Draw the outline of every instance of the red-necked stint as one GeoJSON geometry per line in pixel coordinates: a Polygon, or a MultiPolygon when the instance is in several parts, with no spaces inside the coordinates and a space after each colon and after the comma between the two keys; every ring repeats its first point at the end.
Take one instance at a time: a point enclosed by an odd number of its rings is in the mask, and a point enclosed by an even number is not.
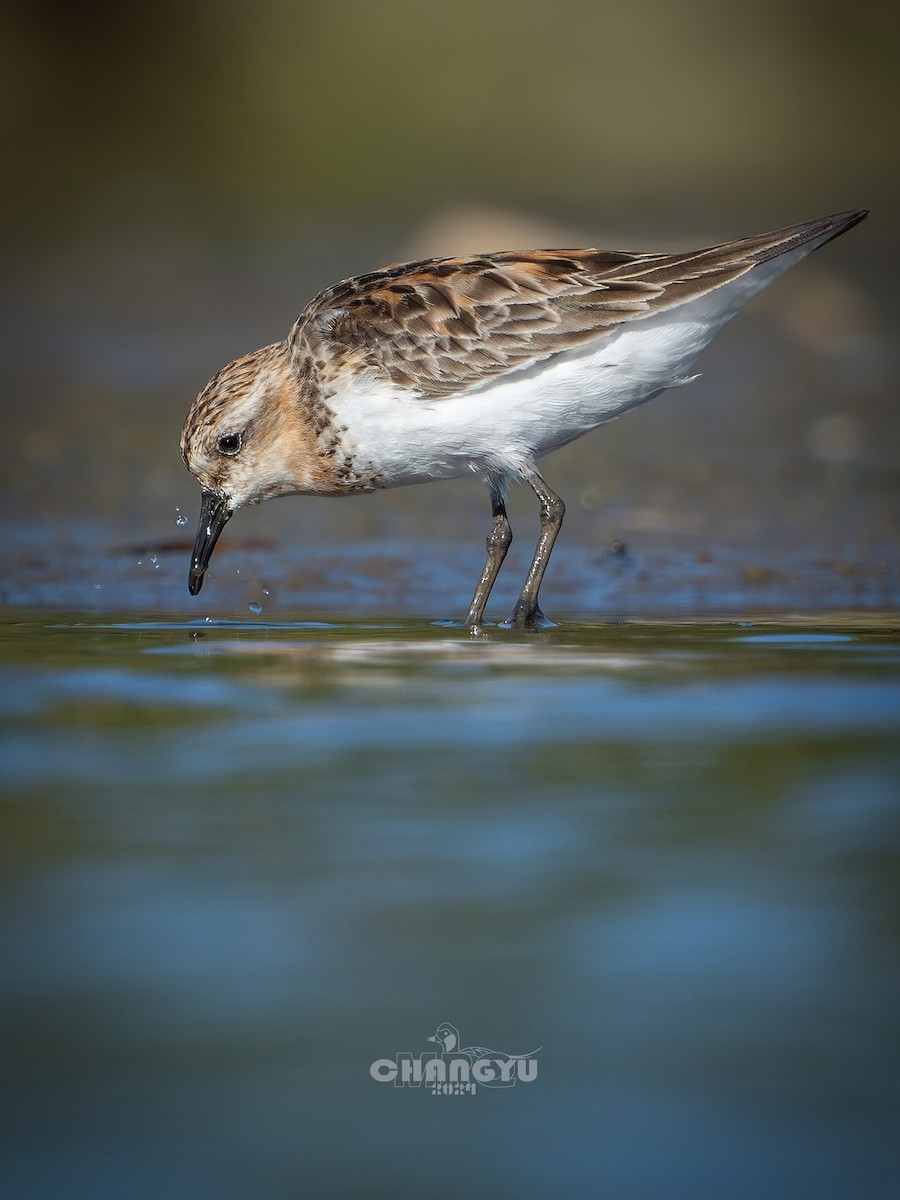
{"type": "Polygon", "coordinates": [[[289,494],[338,496],[477,473],[488,483],[493,515],[485,565],[465,621],[477,627],[512,537],[505,507],[506,488],[513,478],[527,481],[540,503],[540,537],[510,623],[518,628],[541,625],[538,591],[564,514],[564,504],[538,473],[536,460],[668,388],[688,382],[695,357],[744,304],[802,257],[864,219],[866,210],[855,210],[692,252],[674,254],[603,251],[592,249],[504,252],[404,263],[341,282],[318,295],[303,311],[286,338],[228,364],[208,383],[190,409],[181,440],[183,459],[202,487],[202,510],[189,573],[189,591],[198,594],[214,547],[228,519],[243,505],[289,494]]]}

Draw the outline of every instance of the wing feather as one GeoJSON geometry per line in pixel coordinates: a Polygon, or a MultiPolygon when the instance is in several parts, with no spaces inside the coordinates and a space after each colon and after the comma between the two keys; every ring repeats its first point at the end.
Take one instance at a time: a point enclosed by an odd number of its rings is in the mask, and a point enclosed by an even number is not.
{"type": "Polygon", "coordinates": [[[507,252],[400,264],[341,282],[317,296],[298,318],[289,339],[293,353],[308,360],[326,385],[347,367],[365,370],[429,399],[462,392],[489,379],[601,338],[626,322],[687,301],[734,280],[761,262],[818,237],[835,236],[861,215],[841,214],[773,233],[680,254],[647,254],[590,249],[507,252]]]}

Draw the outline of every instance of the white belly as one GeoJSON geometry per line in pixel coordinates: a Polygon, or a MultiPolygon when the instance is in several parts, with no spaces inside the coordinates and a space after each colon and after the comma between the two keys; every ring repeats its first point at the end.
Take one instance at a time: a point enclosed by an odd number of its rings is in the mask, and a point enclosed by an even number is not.
{"type": "Polygon", "coordinates": [[[378,472],[380,486],[390,487],[477,472],[521,473],[532,467],[536,459],[667,389],[689,381],[692,363],[714,336],[744,303],[801,255],[795,252],[758,266],[738,279],[697,299],[641,319],[633,319],[581,349],[560,354],[447,398],[425,399],[377,380],[366,380],[328,400],[358,468],[378,472]]]}

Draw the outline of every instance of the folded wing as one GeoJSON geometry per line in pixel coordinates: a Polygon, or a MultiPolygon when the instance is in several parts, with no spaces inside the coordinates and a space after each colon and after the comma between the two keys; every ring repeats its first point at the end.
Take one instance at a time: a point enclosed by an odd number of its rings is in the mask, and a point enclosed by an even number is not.
{"type": "Polygon", "coordinates": [[[865,214],[845,213],[762,235],[681,254],[610,252],[591,249],[508,252],[401,264],[341,282],[318,296],[298,318],[289,339],[293,353],[304,357],[325,385],[341,368],[356,367],[428,399],[460,393],[489,379],[601,338],[623,323],[692,299],[728,283],[759,264],[813,240],[837,235],[865,214]]]}

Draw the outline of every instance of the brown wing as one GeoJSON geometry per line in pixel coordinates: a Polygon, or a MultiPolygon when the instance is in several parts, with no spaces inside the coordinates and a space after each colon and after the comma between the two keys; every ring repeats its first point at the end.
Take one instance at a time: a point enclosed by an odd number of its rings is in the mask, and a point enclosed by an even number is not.
{"type": "Polygon", "coordinates": [[[428,398],[460,392],[488,379],[599,338],[622,323],[689,300],[733,280],[757,264],[830,232],[835,236],[862,216],[848,213],[697,251],[673,255],[599,251],[591,249],[508,252],[406,263],[347,280],[320,294],[302,313],[289,336],[293,351],[308,357],[324,383],[346,365],[374,370],[379,376],[428,398]]]}

